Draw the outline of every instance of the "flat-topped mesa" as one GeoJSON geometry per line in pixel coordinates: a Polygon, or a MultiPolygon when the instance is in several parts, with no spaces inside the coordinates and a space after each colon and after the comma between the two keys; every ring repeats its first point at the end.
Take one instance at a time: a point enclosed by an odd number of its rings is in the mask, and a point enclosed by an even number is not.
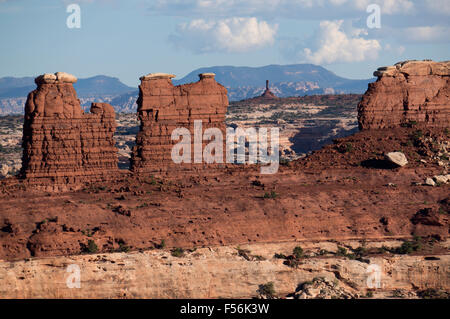
{"type": "Polygon", "coordinates": [[[450,61],[436,62],[429,60],[422,61],[408,61],[400,62],[392,66],[382,67],[373,73],[378,77],[377,81],[369,84],[369,87],[358,106],[358,119],[360,129],[374,129],[395,127],[414,122],[424,124],[430,127],[443,128],[449,127],[450,119],[450,61]]]}
{"type": "MultiPolygon", "coordinates": [[[[215,73],[205,73],[199,74],[200,81],[193,83],[174,86],[171,80],[175,75],[160,73],[152,73],[140,78],[139,95],[137,100],[138,108],[138,116],[141,123],[139,132],[136,139],[136,145],[133,149],[131,160],[131,170],[141,172],[162,172],[168,169],[193,168],[191,164],[174,164],[171,155],[173,146],[180,141],[171,139],[172,133],[176,128],[185,128],[189,130],[192,136],[191,153],[191,158],[193,162],[194,121],[202,120],[202,133],[209,128],[219,128],[224,136],[226,131],[225,116],[228,104],[227,89],[215,81],[215,73]]],[[[196,166],[204,166],[200,164],[196,166]]]]}
{"type": "Polygon", "coordinates": [[[22,167],[20,176],[45,189],[54,189],[63,188],[62,185],[73,185],[92,181],[101,180],[117,168],[117,151],[113,136],[116,128],[114,108],[110,105],[105,103],[92,103],[91,113],[85,114],[82,109],[73,85],[77,80],[75,76],[62,72],[52,74],[46,74],[36,77],[35,82],[38,88],[29,93],[25,106],[25,117],[23,132],[23,148],[22,167]]]}

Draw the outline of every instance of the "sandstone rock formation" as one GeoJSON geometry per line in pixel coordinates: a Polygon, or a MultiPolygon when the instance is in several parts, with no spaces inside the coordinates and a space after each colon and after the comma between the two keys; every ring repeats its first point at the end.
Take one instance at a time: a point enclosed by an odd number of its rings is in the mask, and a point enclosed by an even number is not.
{"type": "MultiPolygon", "coordinates": [[[[257,295],[258,286],[273,281],[276,297],[282,297],[295,291],[300,284],[302,289],[295,292],[293,298],[352,298],[365,295],[368,290],[368,270],[369,264],[340,257],[328,257],[306,258],[298,268],[287,267],[280,259],[273,258],[275,252],[279,252],[297,243],[247,244],[243,247],[262,256],[264,260],[248,261],[238,255],[234,246],[228,246],[201,248],[183,257],[174,257],[166,250],[150,250],[139,252],[95,254],[64,257],[37,258],[15,261],[0,261],[0,297],[5,298],[251,298],[257,295]],[[77,265],[81,271],[79,288],[70,288],[67,282],[72,282],[77,265]]],[[[381,279],[381,288],[373,289],[376,298],[392,297],[392,292],[396,289],[402,289],[415,295],[414,290],[430,288],[448,291],[450,283],[449,268],[450,256],[445,254],[433,255],[434,259],[424,261],[424,256],[406,256],[390,255],[370,257],[369,262],[380,266],[382,272],[381,279]]],[[[320,245],[331,246],[329,242],[320,245]]]]}
{"type": "Polygon", "coordinates": [[[264,92],[261,96],[262,97],[268,99],[277,99],[278,97],[274,94],[273,93],[270,89],[269,86],[269,80],[266,80],[266,88],[264,92]]]}
{"type": "Polygon", "coordinates": [[[370,84],[358,107],[358,117],[360,129],[371,129],[395,127],[401,125],[407,125],[411,123],[423,123],[430,127],[448,127],[450,120],[450,61],[440,62],[426,61],[410,61],[400,62],[392,66],[379,68],[374,74],[379,79],[375,82],[370,84]]]}
{"type": "Polygon", "coordinates": [[[73,86],[77,79],[72,75],[62,72],[54,74],[44,74],[36,78],[37,89],[29,93],[25,107],[25,115],[23,133],[23,151],[21,177],[51,186],[89,181],[100,180],[102,175],[108,174],[117,167],[117,150],[114,145],[115,115],[113,107],[105,103],[92,103],[91,114],[84,114],[73,86]]]}
{"type": "MultiPolygon", "coordinates": [[[[213,73],[204,73],[199,75],[200,79],[198,82],[177,86],[173,85],[171,79],[174,75],[159,73],[153,73],[140,78],[138,105],[138,116],[141,123],[140,130],[137,136],[131,159],[131,170],[136,171],[164,171],[170,166],[174,168],[181,166],[174,164],[171,157],[172,147],[180,140],[172,140],[171,136],[174,129],[179,128],[187,128],[191,135],[191,155],[192,162],[194,157],[194,120],[202,120],[202,133],[209,128],[216,128],[220,129],[225,139],[225,116],[228,104],[227,89],[215,81],[213,73]]],[[[182,165],[192,167],[188,163],[182,165]]]]}

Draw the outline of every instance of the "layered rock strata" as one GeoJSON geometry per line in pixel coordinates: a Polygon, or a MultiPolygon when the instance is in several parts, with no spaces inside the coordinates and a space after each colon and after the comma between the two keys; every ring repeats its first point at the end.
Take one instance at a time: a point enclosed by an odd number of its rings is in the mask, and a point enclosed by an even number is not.
{"type": "Polygon", "coordinates": [[[36,78],[37,89],[29,93],[25,107],[25,112],[23,134],[23,151],[21,177],[39,183],[52,185],[77,183],[87,181],[102,180],[102,176],[109,174],[117,168],[117,151],[113,136],[116,128],[114,108],[110,105],[105,103],[93,103],[91,107],[91,113],[85,114],[82,109],[73,84],[77,79],[72,75],[61,72],[54,74],[45,74],[36,78]]]}
{"type": "MultiPolygon", "coordinates": [[[[140,122],[140,130],[137,136],[131,159],[131,170],[136,171],[164,171],[168,169],[205,167],[205,161],[195,163],[195,156],[202,156],[201,152],[208,141],[202,141],[202,149],[194,149],[194,121],[201,121],[201,130],[202,136],[207,128],[218,128],[222,133],[224,140],[226,135],[225,116],[228,104],[227,89],[215,81],[213,73],[204,73],[199,75],[199,82],[176,86],[173,85],[171,79],[174,75],[159,73],[153,73],[140,78],[139,95],[137,102],[138,106],[138,115],[140,122]],[[190,133],[191,139],[189,147],[191,163],[174,163],[171,155],[173,146],[181,141],[181,139],[172,139],[172,132],[178,128],[186,128],[190,133]]],[[[223,148],[223,156],[225,156],[225,148],[223,148]]]]}
{"type": "MultiPolygon", "coordinates": [[[[289,253],[297,243],[252,244],[241,247],[259,255],[259,259],[247,260],[238,254],[234,246],[199,248],[193,253],[186,253],[180,257],[173,256],[166,250],[151,250],[140,252],[95,254],[64,257],[36,258],[23,261],[0,261],[0,298],[220,298],[252,298],[257,296],[260,285],[273,282],[276,296],[283,297],[297,291],[292,298],[355,298],[365,296],[370,289],[375,298],[392,298],[394,292],[400,290],[414,298],[416,291],[431,289],[449,291],[450,284],[449,255],[444,254],[427,256],[389,255],[368,257],[366,262],[333,256],[305,258],[297,267],[287,267],[282,260],[273,257],[275,253],[289,253]],[[308,289],[299,289],[318,280],[324,281],[332,284],[333,290],[328,284],[323,291],[312,287],[308,289]],[[75,281],[78,268],[80,271],[79,282],[75,281]],[[379,276],[375,275],[379,268],[379,276]]],[[[317,245],[330,249],[334,248],[335,244],[328,242],[323,242],[317,245]]],[[[300,243],[305,248],[306,243],[300,243]]]]}
{"type": "Polygon", "coordinates": [[[450,61],[440,62],[426,61],[410,61],[400,62],[392,66],[380,68],[373,74],[378,77],[376,82],[370,84],[358,107],[358,119],[360,129],[370,129],[387,128],[414,123],[423,123],[430,127],[448,127],[450,120],[450,61]]]}

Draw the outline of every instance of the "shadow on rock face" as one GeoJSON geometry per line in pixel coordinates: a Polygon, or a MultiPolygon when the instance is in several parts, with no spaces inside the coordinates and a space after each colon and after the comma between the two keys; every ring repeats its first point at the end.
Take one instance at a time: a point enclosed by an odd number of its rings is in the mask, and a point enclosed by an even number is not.
{"type": "Polygon", "coordinates": [[[442,226],[444,225],[440,222],[440,218],[439,213],[431,208],[425,208],[420,210],[411,218],[411,222],[415,225],[420,224],[432,226],[442,226]]]}
{"type": "Polygon", "coordinates": [[[361,162],[361,166],[366,168],[385,169],[394,169],[400,167],[396,165],[395,164],[383,159],[382,160],[378,159],[369,159],[361,162]]]}

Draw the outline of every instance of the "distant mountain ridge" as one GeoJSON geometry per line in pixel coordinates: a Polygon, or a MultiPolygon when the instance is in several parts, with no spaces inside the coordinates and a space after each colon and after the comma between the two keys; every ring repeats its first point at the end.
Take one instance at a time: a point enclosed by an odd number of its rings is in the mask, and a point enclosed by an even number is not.
{"type": "Polygon", "coordinates": [[[182,84],[197,81],[199,73],[204,73],[211,72],[216,74],[216,80],[227,88],[229,92],[229,97],[231,101],[235,101],[250,98],[263,93],[265,89],[265,81],[269,79],[271,90],[280,97],[319,94],[331,94],[354,93],[360,94],[365,92],[369,83],[376,79],[353,80],[340,77],[323,67],[311,64],[294,64],[292,65],[271,65],[260,67],[250,67],[218,66],[201,68],[194,71],[179,80],[173,80],[174,84],[182,84]]]}
{"type": "MultiPolygon", "coordinates": [[[[215,66],[196,69],[184,77],[178,80],[174,79],[173,84],[178,85],[198,81],[198,74],[211,72],[216,74],[216,80],[227,88],[230,101],[236,101],[254,97],[262,94],[265,89],[265,81],[270,80],[270,88],[273,93],[280,97],[298,96],[320,94],[364,93],[369,83],[375,79],[355,80],[343,78],[320,66],[309,64],[294,64],[292,65],[271,65],[260,67],[215,66]]],[[[126,85],[117,78],[102,75],[78,80],[74,85],[84,109],[88,109],[92,101],[112,103],[117,112],[135,112],[137,107],[135,103],[138,95],[138,89],[126,85]]],[[[2,77],[0,81],[0,115],[4,115],[16,113],[23,113],[23,105],[29,92],[35,89],[34,78],[30,77],[17,78],[13,77],[2,77]]]]}
{"type": "MultiPolygon", "coordinates": [[[[86,97],[106,95],[111,95],[115,96],[132,91],[136,89],[123,84],[118,78],[101,75],[78,80],[74,85],[75,88],[79,97],[86,97]]],[[[27,96],[28,93],[36,88],[33,77],[24,77],[20,78],[10,77],[0,78],[0,98],[7,98],[27,96]]]]}
{"type": "MultiPolygon", "coordinates": [[[[121,82],[118,78],[100,75],[83,79],[79,79],[74,85],[78,96],[84,109],[89,109],[90,103],[95,102],[105,102],[110,103],[115,98],[133,92],[137,92],[136,88],[130,87],[121,82]]],[[[21,78],[9,77],[0,78],[0,115],[15,114],[23,113],[24,105],[28,93],[36,88],[34,81],[34,77],[23,77],[21,78]]],[[[116,104],[116,111],[122,111],[122,105],[116,104]]],[[[124,111],[132,112],[129,109],[124,111]]]]}
{"type": "Polygon", "coordinates": [[[271,65],[258,67],[217,66],[201,68],[193,71],[180,80],[174,80],[174,84],[178,82],[183,83],[197,81],[199,73],[212,72],[216,74],[216,80],[225,86],[233,87],[248,86],[264,86],[265,82],[261,83],[261,79],[267,77],[272,83],[285,82],[295,82],[308,81],[321,82],[323,86],[330,86],[356,80],[350,80],[340,77],[320,66],[309,64],[294,64],[292,65],[271,65]]]}

